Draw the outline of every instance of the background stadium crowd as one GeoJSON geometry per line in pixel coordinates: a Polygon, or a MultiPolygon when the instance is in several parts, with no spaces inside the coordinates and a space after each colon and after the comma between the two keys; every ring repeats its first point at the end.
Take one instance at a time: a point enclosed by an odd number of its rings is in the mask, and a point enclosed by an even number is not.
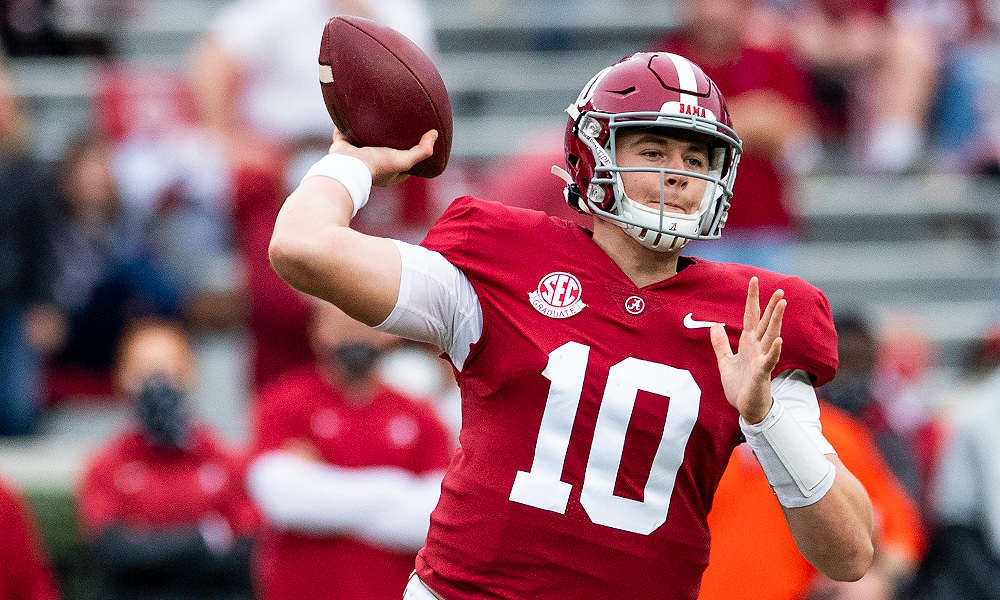
{"type": "MultiPolygon", "coordinates": [[[[745,148],[724,238],[687,247],[696,255],[808,276],[809,247],[824,266],[834,261],[822,244],[899,243],[935,292],[924,297],[920,287],[883,299],[834,282],[829,290],[839,337],[840,371],[822,389],[824,432],[873,497],[879,534],[876,567],[859,583],[824,581],[795,551],[775,501],[749,524],[740,506],[773,498],[753,459],[735,452],[711,513],[713,552],[703,598],[1000,598],[1000,452],[992,434],[1000,423],[1000,271],[979,274],[972,299],[947,263],[925,260],[923,250],[957,238],[970,242],[977,264],[992,264],[1000,219],[1000,3],[984,0],[622,0],[598,5],[584,0],[203,0],[205,18],[172,62],[123,46],[128,27],[154,27],[156,0],[0,0],[0,479],[0,600],[72,598],[292,598],[320,589],[340,590],[338,597],[399,598],[419,542],[427,494],[456,444],[460,419],[452,373],[426,347],[368,334],[296,293],[271,271],[265,251],[279,206],[309,165],[326,151],[332,128],[315,81],[319,34],[327,18],[341,12],[366,16],[400,29],[441,63],[457,115],[455,156],[445,176],[377,190],[354,224],[361,230],[417,242],[452,198],[466,193],[587,223],[566,206],[551,164],[563,164],[561,130],[533,120],[519,93],[553,91],[537,80],[505,86],[499,48],[509,44],[527,80],[533,59],[580,64],[627,23],[662,15],[625,36],[633,50],[669,50],[692,58],[721,87],[745,148]],[[45,98],[45,65],[76,65],[88,74],[84,118],[58,120],[58,91],[45,98]],[[939,334],[934,316],[969,305],[976,309],[951,318],[966,329],[939,334]],[[391,466],[394,479],[352,479],[352,468],[391,466]],[[341,498],[330,492],[339,485],[366,490],[367,498],[341,498]],[[845,207],[830,206],[837,184],[854,200],[845,207]],[[95,417],[111,425],[83,431],[95,417]]],[[[891,249],[877,249],[858,281],[895,282],[891,249]]]]}

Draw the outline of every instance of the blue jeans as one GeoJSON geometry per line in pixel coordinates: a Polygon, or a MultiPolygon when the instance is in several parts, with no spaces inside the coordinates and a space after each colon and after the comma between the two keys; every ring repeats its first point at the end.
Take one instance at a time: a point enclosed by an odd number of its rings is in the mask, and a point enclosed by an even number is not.
{"type": "Polygon", "coordinates": [[[25,435],[33,433],[38,420],[41,404],[41,361],[36,351],[30,347],[25,336],[24,321],[24,310],[20,307],[8,307],[0,310],[0,435],[25,435]]]}

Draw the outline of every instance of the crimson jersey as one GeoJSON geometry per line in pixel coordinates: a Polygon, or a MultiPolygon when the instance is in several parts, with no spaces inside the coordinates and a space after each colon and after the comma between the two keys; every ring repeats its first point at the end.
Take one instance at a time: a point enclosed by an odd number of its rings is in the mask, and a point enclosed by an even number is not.
{"type": "Polygon", "coordinates": [[[97,537],[107,525],[122,524],[137,530],[167,528],[180,525],[195,526],[208,514],[224,517],[234,533],[247,535],[256,531],[259,517],[243,487],[242,464],[206,427],[196,426],[192,430],[192,449],[180,451],[158,449],[149,444],[142,433],[134,430],[123,432],[104,446],[88,461],[78,493],[78,506],[81,527],[88,536],[97,537]]]}
{"type": "Polygon", "coordinates": [[[7,600],[58,600],[60,596],[53,570],[37,529],[36,519],[29,503],[19,491],[0,480],[0,538],[3,542],[0,546],[0,598],[7,600]]]}
{"type": "Polygon", "coordinates": [[[430,232],[422,245],[441,253],[471,280],[483,309],[483,333],[457,376],[464,397],[461,445],[444,480],[442,497],[433,514],[427,543],[417,558],[420,579],[448,600],[490,597],[578,600],[582,598],[695,599],[710,550],[706,518],[714,492],[734,447],[741,441],[737,412],[725,398],[707,325],[723,321],[734,346],[739,337],[749,278],[758,275],[763,299],[780,286],[789,302],[783,325],[783,351],[775,374],[790,369],[806,369],[820,386],[833,377],[836,367],[836,338],[827,301],[820,291],[799,279],[745,266],[682,258],[680,273],[664,281],[638,289],[582,227],[540,213],[470,198],[456,200],[430,232]]]}
{"type": "MultiPolygon", "coordinates": [[[[325,463],[350,468],[393,466],[419,474],[443,470],[448,464],[452,449],[449,432],[430,406],[419,404],[382,387],[367,406],[360,407],[349,404],[336,389],[324,381],[316,366],[308,365],[278,378],[261,396],[255,420],[255,454],[281,449],[294,440],[306,441],[316,449],[325,463]]],[[[388,550],[348,536],[326,536],[270,530],[262,539],[260,557],[261,597],[267,600],[288,600],[306,598],[351,598],[357,600],[399,600],[413,567],[414,553],[388,550]]]]}

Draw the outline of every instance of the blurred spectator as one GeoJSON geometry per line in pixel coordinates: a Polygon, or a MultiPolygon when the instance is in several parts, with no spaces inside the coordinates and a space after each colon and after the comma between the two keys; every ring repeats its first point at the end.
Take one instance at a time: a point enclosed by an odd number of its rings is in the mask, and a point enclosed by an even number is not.
{"type": "Polygon", "coordinates": [[[968,363],[966,375],[971,388],[947,416],[947,434],[931,486],[930,501],[934,523],[934,530],[927,556],[919,571],[910,597],[916,600],[995,600],[1000,598],[1000,460],[996,440],[996,430],[1000,423],[1000,331],[995,327],[976,345],[968,363]]]}
{"type": "Polygon", "coordinates": [[[44,354],[61,346],[65,328],[65,318],[52,302],[53,261],[49,226],[54,190],[41,165],[28,154],[26,122],[20,105],[12,96],[11,84],[5,76],[3,58],[0,54],[0,239],[4,240],[0,248],[0,313],[0,377],[0,435],[25,435],[34,430],[42,403],[41,365],[44,354]]]}
{"type": "Polygon", "coordinates": [[[771,1],[763,2],[768,18],[755,32],[761,42],[792,39],[815,79],[814,89],[829,139],[849,141],[853,166],[867,172],[898,173],[919,168],[930,151],[933,133],[945,152],[970,152],[966,147],[983,142],[975,124],[980,119],[974,86],[983,80],[976,72],[977,52],[968,52],[985,31],[986,21],[981,0],[871,0],[848,2],[841,0],[794,1],[788,2],[771,1]]]}
{"type": "Polygon", "coordinates": [[[193,97],[187,79],[181,72],[163,68],[150,69],[148,65],[119,64],[101,66],[93,112],[97,129],[113,141],[113,165],[122,201],[148,229],[149,244],[159,265],[181,292],[184,316],[196,331],[229,331],[243,323],[242,299],[239,294],[243,274],[234,265],[230,174],[223,151],[211,136],[197,125],[193,97]]]}
{"type": "Polygon", "coordinates": [[[923,528],[916,505],[886,465],[867,430],[847,413],[820,401],[822,430],[843,462],[865,487],[871,498],[876,518],[876,560],[869,572],[858,582],[835,582],[824,577],[801,556],[785,523],[783,514],[757,461],[744,444],[736,448],[718,487],[708,519],[712,542],[709,564],[702,581],[700,600],[800,600],[806,598],[829,600],[892,600],[915,570],[923,552],[923,528]]]}
{"type": "Polygon", "coordinates": [[[838,336],[838,357],[840,362],[835,378],[817,391],[819,395],[827,401],[855,416],[872,432],[881,455],[885,458],[895,475],[914,498],[920,498],[922,490],[920,470],[911,441],[892,428],[883,408],[877,400],[876,389],[877,341],[870,327],[860,316],[835,315],[835,325],[838,336]]]}
{"type": "Polygon", "coordinates": [[[131,318],[148,315],[170,316],[177,313],[179,301],[178,290],[168,281],[153,259],[146,237],[148,224],[143,215],[122,201],[112,163],[112,143],[96,135],[83,135],[66,150],[59,172],[59,201],[54,226],[54,247],[58,274],[54,289],[55,300],[69,315],[68,336],[50,368],[50,394],[55,400],[75,395],[106,395],[113,392],[111,369],[117,345],[127,323],[131,318]]]}
{"type": "Polygon", "coordinates": [[[938,349],[926,333],[927,327],[922,316],[904,310],[888,312],[882,316],[882,322],[877,335],[875,373],[873,391],[876,403],[867,421],[876,431],[891,431],[907,442],[916,461],[919,490],[915,495],[922,507],[926,507],[928,486],[940,449],[943,431],[935,417],[942,405],[941,381],[934,376],[938,364],[938,349]]]}
{"type": "Polygon", "coordinates": [[[938,86],[929,121],[939,169],[963,172],[980,172],[998,164],[1000,157],[1000,130],[991,132],[990,128],[1000,122],[1000,113],[997,109],[996,84],[990,82],[997,67],[993,58],[994,32],[984,0],[899,0],[899,10],[907,20],[919,23],[932,31],[940,47],[941,61],[938,86]]]}
{"type": "Polygon", "coordinates": [[[568,220],[590,229],[594,217],[579,212],[569,206],[563,193],[567,183],[551,172],[552,166],[562,166],[565,162],[563,141],[564,129],[536,131],[526,137],[519,145],[520,149],[510,156],[498,160],[488,172],[487,178],[477,196],[512,206],[537,210],[553,216],[568,220]]]}
{"type": "MultiPolygon", "coordinates": [[[[365,17],[398,30],[432,56],[437,48],[426,0],[234,0],[221,11],[191,55],[192,88],[200,122],[225,146],[232,165],[280,172],[291,190],[330,144],[333,125],[320,93],[317,71],[319,46],[324,26],[330,18],[343,14],[365,17]]],[[[417,242],[437,215],[431,214],[428,184],[425,179],[411,178],[400,185],[376,190],[369,201],[372,207],[357,223],[383,232],[405,225],[424,228],[411,236],[417,242]]]]}
{"type": "Polygon", "coordinates": [[[292,368],[313,363],[313,356],[308,340],[309,302],[279,278],[270,265],[267,251],[275,219],[286,196],[282,178],[277,173],[263,170],[241,169],[234,174],[233,184],[235,235],[235,244],[246,270],[246,285],[249,307],[248,323],[252,344],[252,370],[253,388],[259,391],[277,376],[292,368]]]}
{"type": "Polygon", "coordinates": [[[378,356],[396,342],[396,338],[362,325],[331,304],[315,301],[310,334],[317,360],[315,364],[292,372],[269,387],[259,399],[255,419],[255,456],[248,474],[249,488],[270,526],[259,551],[262,600],[287,600],[303,598],[352,598],[358,600],[399,600],[428,530],[430,512],[437,503],[443,474],[453,447],[448,431],[429,406],[414,402],[387,389],[375,377],[374,367],[378,356]]]}
{"type": "Polygon", "coordinates": [[[139,320],[123,338],[116,368],[118,386],[135,411],[135,420],[126,430],[105,444],[89,461],[79,487],[77,500],[81,531],[96,551],[102,599],[251,599],[250,557],[257,516],[243,488],[240,465],[209,429],[195,422],[188,413],[188,394],[195,383],[197,364],[187,337],[178,324],[163,320],[139,320]]]}
{"type": "Polygon", "coordinates": [[[434,44],[427,7],[422,0],[236,0],[221,11],[192,55],[193,87],[202,121],[224,139],[237,158],[254,160],[261,150],[254,145],[239,147],[257,135],[286,145],[315,135],[329,141],[332,124],[321,97],[317,75],[317,59],[322,31],[327,21],[337,14],[349,14],[367,17],[399,30],[428,52],[433,52],[434,44]]]}
{"type": "Polygon", "coordinates": [[[6,46],[9,53],[14,57],[87,55],[106,56],[112,52],[111,35],[116,33],[115,26],[123,15],[123,10],[132,0],[0,0],[0,45],[6,46]]]}
{"type": "Polygon", "coordinates": [[[402,344],[387,353],[378,360],[377,375],[381,381],[401,394],[432,406],[443,422],[451,432],[452,447],[458,447],[461,424],[461,395],[451,366],[448,362],[440,360],[440,351],[432,346],[403,339],[402,344]]]}
{"type": "MultiPolygon", "coordinates": [[[[327,153],[334,127],[319,89],[317,61],[323,28],[329,19],[342,13],[367,17],[399,30],[431,55],[436,47],[426,0],[238,0],[226,4],[190,55],[190,77],[198,121],[207,129],[207,135],[223,148],[231,173],[236,248],[244,263],[249,294],[249,326],[254,345],[254,382],[257,390],[286,369],[312,361],[306,335],[309,309],[307,303],[272,272],[265,253],[276,214],[289,190],[295,187],[310,165],[327,153]]],[[[359,228],[417,242],[436,217],[427,180],[410,178],[398,187],[374,189],[368,209],[356,220],[359,228]]]]}
{"type": "Polygon", "coordinates": [[[684,24],[683,29],[656,42],[653,49],[678,53],[698,63],[726,97],[734,127],[745,145],[722,240],[708,244],[692,244],[687,252],[712,260],[750,264],[781,272],[789,272],[789,245],[797,233],[795,197],[790,173],[811,169],[818,156],[818,141],[807,76],[793,61],[787,49],[779,46],[767,48],[752,45],[747,41],[755,22],[749,17],[755,0],[687,0],[684,4],[684,24]]]}
{"type": "Polygon", "coordinates": [[[60,595],[50,561],[38,535],[35,518],[28,503],[17,490],[0,480],[0,534],[4,542],[0,545],[0,597],[4,600],[58,600],[60,595]]]}

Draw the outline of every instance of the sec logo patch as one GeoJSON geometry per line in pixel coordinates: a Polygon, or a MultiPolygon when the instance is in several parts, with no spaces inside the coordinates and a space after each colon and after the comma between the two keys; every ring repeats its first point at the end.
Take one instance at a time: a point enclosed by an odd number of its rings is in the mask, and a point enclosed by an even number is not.
{"type": "Polygon", "coordinates": [[[586,305],[582,300],[582,287],[578,278],[570,273],[562,272],[553,272],[542,278],[536,289],[528,294],[530,302],[534,308],[544,315],[553,318],[567,318],[579,313],[586,305]]]}

